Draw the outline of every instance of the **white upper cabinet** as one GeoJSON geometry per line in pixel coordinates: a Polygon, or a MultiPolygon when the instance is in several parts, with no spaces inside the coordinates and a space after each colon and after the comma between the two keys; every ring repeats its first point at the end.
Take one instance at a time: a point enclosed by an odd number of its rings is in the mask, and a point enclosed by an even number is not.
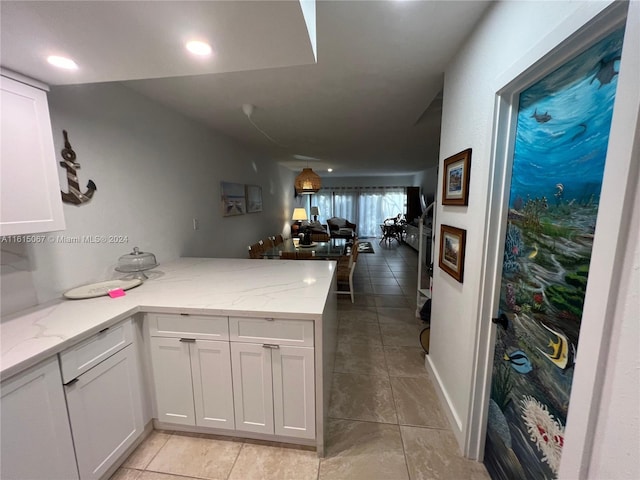
{"type": "Polygon", "coordinates": [[[63,230],[65,226],[54,145],[47,101],[46,92],[42,90],[4,76],[0,76],[0,119],[1,125],[0,140],[0,236],[27,234],[63,230]]]}

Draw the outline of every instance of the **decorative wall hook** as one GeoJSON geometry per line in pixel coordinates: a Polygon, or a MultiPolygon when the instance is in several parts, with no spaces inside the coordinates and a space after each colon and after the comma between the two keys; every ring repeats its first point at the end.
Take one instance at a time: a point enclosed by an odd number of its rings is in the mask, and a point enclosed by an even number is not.
{"type": "Polygon", "coordinates": [[[97,189],[95,184],[92,180],[88,180],[87,189],[85,193],[80,192],[76,170],[80,168],[80,164],[76,162],[76,154],[69,143],[67,131],[63,129],[63,133],[65,144],[65,148],[61,150],[61,155],[64,160],[59,163],[67,171],[68,193],[62,192],[62,202],[80,205],[89,201],[97,189]]]}

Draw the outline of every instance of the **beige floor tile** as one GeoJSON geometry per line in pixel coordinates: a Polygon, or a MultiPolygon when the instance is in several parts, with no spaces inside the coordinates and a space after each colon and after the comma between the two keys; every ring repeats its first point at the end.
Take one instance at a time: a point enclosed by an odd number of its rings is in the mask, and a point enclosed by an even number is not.
{"type": "Polygon", "coordinates": [[[239,453],[242,443],[236,442],[178,435],[174,434],[165,444],[148,466],[147,470],[178,475],[190,476],[215,480],[226,479],[239,453]]]}
{"type": "Polygon", "coordinates": [[[388,377],[384,351],[382,346],[365,344],[343,343],[339,343],[337,349],[334,371],[340,373],[349,373],[371,375],[388,377]]]}
{"type": "Polygon", "coordinates": [[[406,297],[398,295],[380,295],[375,297],[376,307],[409,307],[411,304],[406,297]]]}
{"type": "Polygon", "coordinates": [[[391,377],[390,381],[397,411],[398,420],[401,425],[405,425],[426,426],[438,428],[448,428],[448,421],[445,414],[440,406],[436,391],[428,378],[424,377],[391,377]]]}
{"type": "Polygon", "coordinates": [[[382,339],[380,335],[380,329],[378,323],[360,322],[341,322],[338,329],[338,339],[339,343],[362,343],[374,345],[382,345],[382,339]]]}
{"type": "Polygon", "coordinates": [[[378,295],[396,295],[400,296],[405,294],[404,293],[401,287],[397,285],[396,286],[390,285],[372,285],[373,292],[378,295]]]}
{"type": "Polygon", "coordinates": [[[379,307],[377,310],[379,323],[405,324],[412,325],[417,325],[420,321],[416,316],[415,308],[405,307],[396,308],[384,307],[379,307]]]}
{"type": "Polygon", "coordinates": [[[370,281],[372,285],[381,285],[398,286],[398,283],[396,279],[392,277],[382,276],[373,276],[370,281]]]}
{"type": "Polygon", "coordinates": [[[360,309],[346,310],[338,310],[338,319],[341,323],[354,321],[355,322],[363,322],[378,323],[378,316],[375,308],[361,308],[360,309]]]}
{"type": "Polygon", "coordinates": [[[189,480],[189,477],[179,476],[157,472],[147,471],[143,471],[140,476],[137,480],[189,480]]]}
{"type": "Polygon", "coordinates": [[[398,423],[389,379],[377,376],[334,373],[330,404],[329,416],[333,418],[359,420],[388,423],[398,423]]]}
{"type": "Polygon", "coordinates": [[[412,480],[440,479],[447,480],[451,479],[468,480],[489,480],[489,476],[481,463],[466,459],[460,454],[458,445],[452,433],[446,430],[403,426],[400,427],[410,476],[412,480]]]}
{"type": "Polygon", "coordinates": [[[120,467],[110,478],[110,480],[137,480],[143,471],[139,470],[131,469],[120,467]]]}
{"type": "Polygon", "coordinates": [[[159,432],[154,430],[137,448],[127,459],[123,464],[123,467],[144,470],[159,451],[169,439],[171,435],[163,432],[159,432]]]}
{"type": "Polygon", "coordinates": [[[401,480],[408,479],[408,474],[404,456],[400,434],[397,426],[384,424],[341,420],[330,420],[328,426],[328,449],[326,457],[320,460],[319,480],[401,480]]]}
{"type": "Polygon", "coordinates": [[[343,310],[356,310],[360,309],[364,307],[376,307],[375,297],[367,293],[357,292],[354,297],[354,303],[351,303],[351,299],[350,296],[344,295],[339,295],[337,304],[338,306],[338,311],[343,310]]]}
{"type": "Polygon", "coordinates": [[[317,480],[319,461],[316,451],[310,451],[264,445],[244,444],[229,477],[230,480],[317,480]]]}
{"type": "Polygon", "coordinates": [[[384,346],[384,353],[388,372],[390,376],[413,377],[428,377],[428,372],[425,366],[425,351],[420,347],[398,347],[384,346]]]}
{"type": "Polygon", "coordinates": [[[397,346],[420,347],[419,334],[421,330],[420,326],[416,325],[380,323],[380,329],[382,337],[383,345],[388,346],[397,346]]]}

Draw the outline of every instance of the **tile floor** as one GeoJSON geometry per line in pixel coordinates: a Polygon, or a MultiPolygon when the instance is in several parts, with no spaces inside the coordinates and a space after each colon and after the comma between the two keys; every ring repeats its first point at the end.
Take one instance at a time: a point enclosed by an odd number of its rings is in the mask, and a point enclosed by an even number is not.
{"type": "Polygon", "coordinates": [[[154,431],[113,476],[112,480],[176,480],[180,479],[245,480],[355,480],[452,479],[487,480],[489,476],[482,464],[462,458],[424,364],[424,355],[417,338],[423,324],[415,317],[417,270],[417,253],[408,246],[378,244],[374,239],[375,254],[360,254],[354,277],[356,300],[353,305],[347,295],[338,296],[339,340],[329,414],[328,449],[326,458],[318,459],[315,452],[300,448],[279,446],[263,442],[154,431]]]}

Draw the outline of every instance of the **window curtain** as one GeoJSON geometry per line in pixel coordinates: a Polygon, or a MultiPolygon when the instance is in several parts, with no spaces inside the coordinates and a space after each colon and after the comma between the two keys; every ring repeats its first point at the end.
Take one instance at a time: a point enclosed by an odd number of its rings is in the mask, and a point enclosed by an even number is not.
{"type": "Polygon", "coordinates": [[[357,224],[358,237],[375,237],[381,235],[380,225],[385,219],[406,213],[406,187],[324,187],[312,200],[312,204],[318,206],[324,223],[326,223],[326,219],[333,217],[341,217],[357,224]]]}

